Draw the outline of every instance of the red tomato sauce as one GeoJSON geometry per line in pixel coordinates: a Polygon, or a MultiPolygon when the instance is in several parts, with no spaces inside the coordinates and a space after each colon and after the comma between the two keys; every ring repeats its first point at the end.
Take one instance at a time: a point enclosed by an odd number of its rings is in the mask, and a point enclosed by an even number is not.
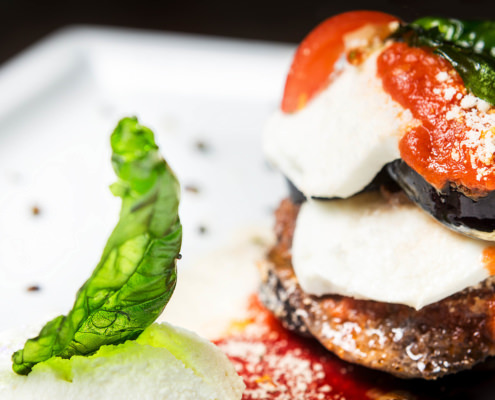
{"type": "Polygon", "coordinates": [[[461,100],[466,91],[461,78],[447,61],[427,49],[410,47],[403,43],[394,43],[383,51],[377,61],[377,72],[383,83],[384,90],[389,93],[394,100],[411,111],[414,118],[419,121],[418,126],[413,127],[401,138],[399,146],[401,156],[405,162],[419,173],[431,184],[439,190],[451,182],[470,193],[480,196],[495,188],[495,171],[493,157],[484,155],[481,160],[477,153],[476,143],[469,142],[468,133],[474,123],[477,123],[477,108],[462,111],[461,100]],[[448,75],[448,80],[437,79],[440,72],[444,78],[448,75]],[[469,117],[471,122],[468,127],[469,117]]]}
{"type": "Polygon", "coordinates": [[[215,342],[227,355],[246,384],[243,400],[291,400],[296,399],[315,400],[326,399],[353,400],[389,398],[399,399],[404,398],[397,394],[393,397],[386,397],[393,394],[378,382],[375,376],[363,378],[361,369],[340,360],[330,353],[314,340],[303,338],[283,328],[273,315],[263,307],[257,296],[252,296],[249,311],[250,317],[241,323],[241,329],[236,329],[227,337],[215,342]]]}
{"type": "Polygon", "coordinates": [[[493,246],[488,246],[483,250],[482,257],[482,261],[485,267],[491,276],[495,276],[495,247],[493,246]]]}

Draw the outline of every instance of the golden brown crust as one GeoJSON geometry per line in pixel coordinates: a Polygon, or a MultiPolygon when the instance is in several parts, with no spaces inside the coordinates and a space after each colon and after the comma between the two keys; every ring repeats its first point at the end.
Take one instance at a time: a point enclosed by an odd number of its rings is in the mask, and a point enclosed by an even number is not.
{"type": "Polygon", "coordinates": [[[263,283],[260,296],[267,307],[273,311],[288,327],[304,334],[308,331],[329,349],[343,359],[369,367],[386,371],[400,377],[434,379],[443,375],[470,368],[490,355],[495,355],[495,278],[489,278],[475,288],[469,288],[441,301],[418,310],[402,305],[355,299],[336,295],[317,297],[304,293],[298,284],[292,267],[290,250],[295,222],[299,208],[289,200],[284,200],[276,213],[277,222],[276,227],[277,243],[268,255],[267,262],[263,264],[263,283]]]}

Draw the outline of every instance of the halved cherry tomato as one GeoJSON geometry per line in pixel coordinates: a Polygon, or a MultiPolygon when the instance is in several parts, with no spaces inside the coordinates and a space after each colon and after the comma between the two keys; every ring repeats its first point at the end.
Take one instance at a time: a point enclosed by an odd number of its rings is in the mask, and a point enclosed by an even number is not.
{"type": "Polygon", "coordinates": [[[316,27],[302,42],[297,50],[287,78],[282,104],[282,111],[289,113],[300,109],[321,89],[327,84],[335,63],[344,51],[344,36],[367,25],[387,25],[392,22],[399,21],[396,17],[385,13],[373,11],[353,11],[337,15],[326,20],[316,27]]]}

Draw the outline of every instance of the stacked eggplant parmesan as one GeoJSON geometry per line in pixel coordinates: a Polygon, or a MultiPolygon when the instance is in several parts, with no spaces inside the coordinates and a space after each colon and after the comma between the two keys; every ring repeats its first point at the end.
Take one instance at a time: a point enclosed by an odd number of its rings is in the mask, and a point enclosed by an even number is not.
{"type": "Polygon", "coordinates": [[[381,12],[357,11],[331,17],[311,32],[298,48],[287,79],[282,106],[268,122],[264,138],[264,150],[270,162],[283,172],[289,182],[290,196],[281,203],[276,213],[276,242],[262,267],[263,278],[261,300],[291,329],[316,337],[323,345],[343,359],[391,373],[399,377],[432,379],[468,368],[495,353],[495,110],[495,23],[423,18],[408,25],[381,12]]]}

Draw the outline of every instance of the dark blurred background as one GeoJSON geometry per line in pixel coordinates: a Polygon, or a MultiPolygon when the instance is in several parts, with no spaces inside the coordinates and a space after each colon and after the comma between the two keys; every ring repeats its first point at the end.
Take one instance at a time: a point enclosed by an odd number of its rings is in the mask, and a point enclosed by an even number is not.
{"type": "Polygon", "coordinates": [[[486,19],[495,19],[495,0],[463,0],[441,1],[429,0],[405,1],[393,0],[359,1],[353,0],[337,1],[307,0],[303,1],[257,0],[246,1],[226,0],[191,1],[111,0],[51,0],[46,1],[32,0],[0,0],[0,64],[6,60],[41,38],[61,27],[76,24],[105,25],[191,33],[285,42],[299,42],[310,29],[330,15],[353,9],[372,9],[385,11],[407,20],[411,20],[423,15],[439,15],[463,18],[486,19]]]}

